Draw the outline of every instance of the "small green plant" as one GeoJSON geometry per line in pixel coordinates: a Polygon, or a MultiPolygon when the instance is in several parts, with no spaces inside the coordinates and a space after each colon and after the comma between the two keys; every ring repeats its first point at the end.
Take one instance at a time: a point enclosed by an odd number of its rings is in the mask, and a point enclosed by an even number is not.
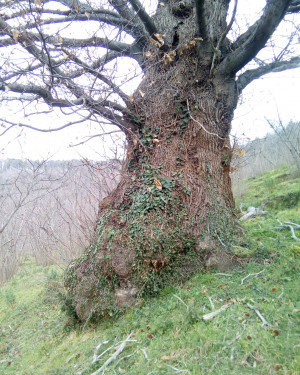
{"type": "Polygon", "coordinates": [[[7,289],[4,294],[6,303],[8,303],[6,304],[12,308],[14,308],[16,304],[16,296],[13,290],[11,289],[7,289]]]}

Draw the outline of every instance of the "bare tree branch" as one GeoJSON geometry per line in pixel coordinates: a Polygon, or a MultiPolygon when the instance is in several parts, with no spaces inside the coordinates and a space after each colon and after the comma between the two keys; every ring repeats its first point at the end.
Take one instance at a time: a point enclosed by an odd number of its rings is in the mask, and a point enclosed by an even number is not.
{"type": "Polygon", "coordinates": [[[118,94],[124,101],[126,105],[130,105],[130,100],[128,95],[127,95],[120,89],[118,85],[114,84],[114,82],[107,77],[100,73],[94,69],[90,68],[89,66],[76,56],[74,54],[70,54],[69,57],[80,66],[84,68],[87,71],[102,81],[106,84],[111,88],[112,88],[113,92],[118,94]]]}
{"type": "Polygon", "coordinates": [[[197,25],[197,32],[199,37],[201,37],[205,40],[207,40],[208,37],[207,32],[207,28],[205,16],[204,11],[204,6],[205,0],[195,0],[196,13],[197,25]]]}
{"type": "Polygon", "coordinates": [[[116,9],[121,16],[131,23],[132,22],[134,22],[135,26],[134,31],[133,29],[133,34],[137,40],[137,41],[143,45],[147,43],[148,37],[145,30],[143,25],[139,22],[139,18],[137,18],[135,13],[128,7],[125,1],[121,0],[110,0],[110,4],[116,9]]]}
{"type": "Polygon", "coordinates": [[[285,61],[276,61],[259,67],[255,69],[250,69],[246,71],[240,75],[237,81],[237,86],[240,93],[249,83],[256,79],[257,79],[266,74],[274,72],[279,72],[300,67],[300,57],[294,57],[289,60],[285,61]]]}
{"type": "Polygon", "coordinates": [[[290,5],[287,12],[288,13],[293,14],[291,13],[296,13],[300,12],[300,1],[298,0],[294,0],[290,5]]]}
{"type": "Polygon", "coordinates": [[[82,105],[84,102],[83,98],[80,98],[73,101],[70,101],[63,99],[54,98],[48,90],[40,86],[33,85],[27,84],[29,85],[25,85],[14,83],[8,83],[0,82],[0,91],[10,91],[23,94],[25,93],[30,94],[34,94],[43,99],[48,104],[53,107],[70,107],[80,105],[82,105]]]}
{"type": "Polygon", "coordinates": [[[220,64],[216,74],[224,76],[232,76],[247,64],[251,60],[255,57],[258,52],[262,49],[267,41],[273,33],[285,15],[288,7],[292,0],[269,0],[260,19],[251,26],[245,33],[241,35],[233,45],[234,51],[227,55],[224,60],[220,64]]]}
{"type": "Polygon", "coordinates": [[[1,133],[0,132],[0,136],[2,136],[8,131],[15,127],[24,128],[26,128],[40,132],[47,133],[59,131],[66,128],[76,124],[81,124],[85,121],[90,119],[92,115],[92,113],[91,113],[86,116],[83,118],[78,119],[80,120],[74,121],[68,122],[68,123],[56,128],[52,128],[48,129],[38,128],[28,124],[22,123],[14,123],[6,119],[0,118],[0,122],[1,121],[10,125],[6,130],[1,133]]]}
{"type": "Polygon", "coordinates": [[[137,13],[137,14],[143,23],[146,29],[150,35],[151,36],[156,33],[158,32],[158,31],[153,21],[146,11],[145,10],[139,0],[129,0],[129,1],[133,8],[137,13]]]}

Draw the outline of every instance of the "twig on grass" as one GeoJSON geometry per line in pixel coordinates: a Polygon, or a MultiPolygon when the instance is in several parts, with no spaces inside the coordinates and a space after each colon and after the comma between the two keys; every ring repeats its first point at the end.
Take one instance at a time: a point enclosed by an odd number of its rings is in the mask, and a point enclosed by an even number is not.
{"type": "Polygon", "coordinates": [[[280,227],[274,227],[273,229],[277,230],[286,229],[284,228],[289,228],[290,229],[292,238],[296,240],[296,241],[300,241],[300,238],[297,237],[295,233],[295,229],[300,229],[300,225],[287,221],[286,220],[283,224],[278,218],[277,221],[280,225],[280,227]]]}
{"type": "Polygon", "coordinates": [[[180,302],[186,306],[187,310],[189,309],[188,305],[178,296],[174,294],[174,298],[175,296],[180,302]]]}
{"type": "Polygon", "coordinates": [[[233,361],[234,359],[234,355],[233,354],[235,349],[233,346],[231,350],[230,360],[233,361]]]}
{"type": "Polygon", "coordinates": [[[253,306],[248,303],[247,302],[247,306],[251,309],[255,311],[255,312],[261,320],[263,323],[262,322],[262,327],[266,326],[266,325],[270,326],[270,325],[262,315],[257,308],[258,307],[253,306]]]}
{"type": "Polygon", "coordinates": [[[243,329],[241,333],[236,336],[232,341],[227,344],[227,346],[230,346],[235,342],[240,339],[244,332],[245,332],[246,327],[247,326],[243,325],[243,329]]]}
{"type": "Polygon", "coordinates": [[[234,303],[230,303],[223,305],[221,308],[210,313],[203,315],[203,320],[208,321],[206,320],[210,320],[212,319],[223,311],[224,311],[230,307],[234,303]]]}
{"type": "MultiPolygon", "coordinates": [[[[133,334],[133,332],[131,332],[127,338],[119,345],[117,349],[99,369],[91,374],[92,375],[97,375],[104,371],[106,367],[118,357],[118,355],[122,353],[125,348],[127,343],[130,342],[134,341],[132,340],[130,340],[130,339],[133,334]]],[[[100,357],[102,355],[101,353],[100,357]]],[[[135,341],[137,340],[133,340],[135,341]]],[[[107,350],[106,351],[107,353],[107,350]]]]}
{"type": "Polygon", "coordinates": [[[93,357],[92,364],[97,363],[95,362],[99,361],[100,357],[108,351],[114,347],[112,346],[104,351],[104,353],[103,351],[99,357],[98,354],[98,353],[100,349],[102,346],[107,344],[108,342],[109,344],[109,340],[105,341],[104,341],[97,346],[94,351],[94,355],[93,357]]]}
{"type": "Polygon", "coordinates": [[[187,370],[181,370],[177,368],[170,365],[165,364],[167,365],[166,366],[170,368],[176,373],[190,372],[187,370]]]}
{"type": "Polygon", "coordinates": [[[114,367],[116,367],[122,360],[132,357],[138,350],[137,348],[132,354],[124,356],[117,361],[114,367]]]}
{"type": "Polygon", "coordinates": [[[248,278],[253,276],[257,277],[258,276],[266,270],[264,268],[263,270],[257,273],[250,274],[246,276],[246,277],[241,280],[241,285],[243,285],[244,281],[248,279],[248,278]]]}
{"type": "Polygon", "coordinates": [[[299,239],[295,234],[295,232],[293,226],[289,225],[286,226],[290,228],[288,229],[290,229],[292,234],[292,238],[296,240],[296,241],[300,241],[300,237],[299,239]]]}
{"type": "Polygon", "coordinates": [[[142,351],[144,355],[146,360],[149,362],[149,357],[148,356],[145,348],[142,348],[141,351],[142,351]]]}
{"type": "Polygon", "coordinates": [[[209,300],[211,307],[212,310],[215,310],[215,307],[211,297],[209,296],[207,296],[209,300]]]}

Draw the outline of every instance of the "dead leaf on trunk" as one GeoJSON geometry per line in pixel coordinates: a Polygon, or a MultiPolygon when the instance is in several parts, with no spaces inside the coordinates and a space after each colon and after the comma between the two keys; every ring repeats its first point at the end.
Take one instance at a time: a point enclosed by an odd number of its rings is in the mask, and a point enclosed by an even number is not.
{"type": "Polygon", "coordinates": [[[19,36],[20,32],[18,30],[14,29],[12,31],[14,41],[17,43],[18,41],[19,36]]]}

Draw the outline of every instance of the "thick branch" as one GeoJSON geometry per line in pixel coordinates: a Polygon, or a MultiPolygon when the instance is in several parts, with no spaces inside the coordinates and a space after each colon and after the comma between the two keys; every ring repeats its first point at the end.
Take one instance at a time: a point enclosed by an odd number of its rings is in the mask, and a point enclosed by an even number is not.
{"type": "Polygon", "coordinates": [[[288,13],[296,13],[300,12],[300,2],[299,0],[296,0],[292,1],[292,2],[290,6],[289,6],[287,14],[288,13]]]}
{"type": "Polygon", "coordinates": [[[206,21],[204,13],[204,6],[205,0],[195,0],[196,14],[197,26],[197,30],[198,36],[203,38],[205,41],[208,37],[207,32],[207,28],[206,21]]]}
{"type": "Polygon", "coordinates": [[[110,0],[110,4],[114,7],[121,16],[131,23],[133,22],[135,25],[134,36],[135,36],[137,40],[141,41],[143,45],[144,44],[147,43],[148,37],[148,36],[145,32],[143,25],[140,23],[138,18],[137,18],[135,13],[127,6],[126,1],[120,0],[110,0]]]}
{"type": "Polygon", "coordinates": [[[287,11],[287,9],[292,0],[269,0],[260,19],[253,25],[242,35],[237,40],[233,45],[234,51],[227,55],[220,65],[217,74],[221,76],[232,76],[246,65],[249,61],[253,59],[264,46],[279,24],[284,17],[287,11]]]}
{"type": "MultiPolygon", "coordinates": [[[[65,38],[59,37],[55,37],[47,35],[44,35],[45,40],[50,43],[56,46],[66,47],[79,48],[91,46],[94,47],[101,47],[109,49],[114,51],[128,53],[131,48],[130,44],[119,42],[114,40],[110,40],[106,38],[100,38],[95,36],[90,38],[84,39],[65,38]]],[[[40,39],[39,35],[34,34],[36,39],[40,39]]]]}
{"type": "Polygon", "coordinates": [[[41,98],[48,104],[53,107],[70,107],[80,105],[84,103],[83,98],[78,99],[70,101],[64,99],[60,99],[54,98],[48,90],[39,86],[31,85],[25,85],[14,83],[8,83],[0,82],[0,91],[10,91],[23,94],[25,93],[30,94],[34,94],[41,98]]]}
{"type": "MultiPolygon", "coordinates": [[[[23,17],[26,13],[48,14],[66,16],[71,16],[71,15],[76,18],[77,14],[84,14],[88,11],[80,8],[79,13],[75,12],[72,10],[46,9],[39,7],[36,6],[31,9],[26,8],[8,15],[3,15],[3,18],[6,22],[6,20],[10,20],[19,17],[23,17]]],[[[116,19],[122,19],[118,13],[116,12],[105,9],[94,9],[90,7],[89,6],[89,11],[90,11],[89,15],[92,17],[96,15],[103,15],[110,16],[116,19]]]]}
{"type": "Polygon", "coordinates": [[[274,72],[279,72],[300,67],[300,57],[294,57],[287,61],[276,61],[269,64],[258,67],[258,68],[245,71],[244,73],[240,75],[237,81],[237,87],[240,93],[249,83],[256,79],[257,79],[266,74],[274,72]]]}
{"type": "Polygon", "coordinates": [[[137,13],[140,19],[143,23],[146,29],[150,35],[151,36],[156,33],[158,32],[156,27],[152,19],[151,18],[145,10],[139,0],[129,0],[129,1],[133,8],[137,13]]]}

